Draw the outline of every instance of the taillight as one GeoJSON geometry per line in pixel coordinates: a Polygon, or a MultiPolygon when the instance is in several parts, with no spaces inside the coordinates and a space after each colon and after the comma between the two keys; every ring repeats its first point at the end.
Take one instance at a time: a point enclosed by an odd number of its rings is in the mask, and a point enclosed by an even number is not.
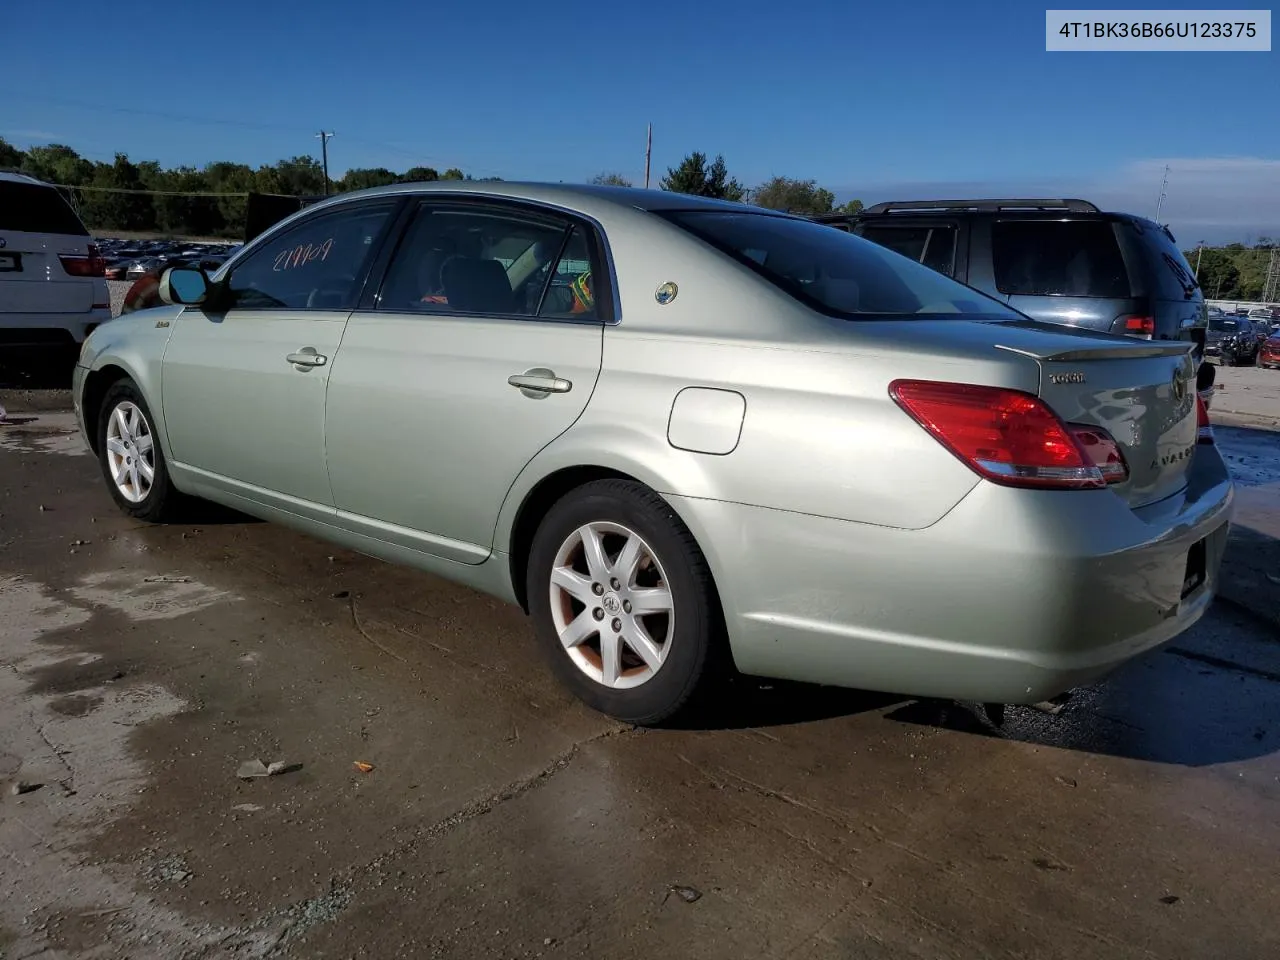
{"type": "Polygon", "coordinates": [[[65,272],[70,276],[87,277],[105,277],[106,260],[100,256],[98,245],[90,243],[87,248],[87,255],[59,255],[59,259],[65,272]]]}
{"type": "Polygon", "coordinates": [[[1126,335],[1149,338],[1153,337],[1155,332],[1155,319],[1151,316],[1130,316],[1125,318],[1124,325],[1124,331],[1126,335]]]}
{"type": "Polygon", "coordinates": [[[1103,488],[1108,482],[1101,467],[1090,457],[1073,431],[1039,398],[1018,390],[966,384],[899,380],[891,383],[888,391],[898,405],[964,463],[980,475],[996,483],[1015,487],[1084,489],[1103,488]]]}
{"type": "Polygon", "coordinates": [[[1198,392],[1196,398],[1197,420],[1197,442],[1201,444],[1216,444],[1206,404],[1202,396],[1198,392]]]}
{"type": "Polygon", "coordinates": [[[1129,475],[1127,464],[1118,445],[1112,436],[1102,428],[1081,424],[1070,424],[1069,429],[1090,460],[1099,470],[1108,485],[1126,481],[1129,475]]]}

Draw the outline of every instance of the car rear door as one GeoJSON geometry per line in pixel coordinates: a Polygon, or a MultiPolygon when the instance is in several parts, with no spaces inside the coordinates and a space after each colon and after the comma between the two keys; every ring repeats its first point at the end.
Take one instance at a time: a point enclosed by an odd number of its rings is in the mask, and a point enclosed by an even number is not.
{"type": "Polygon", "coordinates": [[[97,292],[89,261],[90,237],[79,218],[53,187],[19,180],[0,179],[0,324],[4,314],[72,314],[89,312],[95,304],[97,292]]]}
{"type": "Polygon", "coordinates": [[[584,221],[513,203],[461,199],[423,202],[413,213],[377,292],[370,291],[348,322],[341,351],[330,375],[326,421],[328,464],[339,525],[380,540],[464,563],[481,563],[489,555],[498,514],[513,481],[540,449],[569,428],[585,408],[600,371],[604,323],[613,316],[608,285],[598,284],[606,254],[593,226],[584,221]],[[594,305],[574,313],[573,280],[591,270],[594,305]]]}
{"type": "Polygon", "coordinates": [[[163,361],[162,397],[167,436],[175,469],[189,471],[196,482],[303,516],[328,517],[334,512],[325,461],[325,393],[349,314],[398,202],[391,199],[346,202],[294,222],[249,252],[231,268],[213,304],[185,309],[175,320],[163,361]]]}

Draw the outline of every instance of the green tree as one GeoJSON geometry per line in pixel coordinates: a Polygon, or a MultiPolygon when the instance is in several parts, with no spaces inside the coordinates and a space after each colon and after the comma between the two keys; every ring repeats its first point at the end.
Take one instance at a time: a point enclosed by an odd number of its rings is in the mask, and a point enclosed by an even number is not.
{"type": "Polygon", "coordinates": [[[400,182],[433,182],[440,180],[440,175],[438,171],[430,167],[415,166],[406,171],[400,178],[400,182]]]}
{"type": "Polygon", "coordinates": [[[660,184],[663,190],[680,193],[733,201],[740,201],[746,198],[747,190],[736,179],[729,176],[723,156],[719,155],[708,165],[705,154],[695,151],[686,156],[677,167],[670,168],[660,184]]]}
{"type": "Polygon", "coordinates": [[[605,185],[627,187],[633,186],[632,182],[619,173],[613,172],[607,172],[596,175],[590,182],[595,185],[605,185]]]}
{"type": "Polygon", "coordinates": [[[0,169],[18,169],[22,167],[26,158],[25,152],[13,146],[2,138],[0,138],[0,169]]]}
{"type": "Polygon", "coordinates": [[[450,168],[444,172],[440,179],[445,180],[462,180],[466,179],[464,174],[459,168],[450,168]]]}
{"type": "Polygon", "coordinates": [[[852,199],[835,208],[834,212],[850,215],[856,215],[861,213],[864,209],[864,203],[859,199],[852,199]]]}
{"type": "Polygon", "coordinates": [[[340,192],[345,192],[389,185],[397,183],[400,179],[397,174],[387,168],[357,168],[349,170],[334,187],[340,192]]]}
{"type": "Polygon", "coordinates": [[[86,224],[101,229],[105,228],[132,231],[154,230],[156,226],[156,214],[152,197],[143,192],[149,188],[144,183],[138,166],[131,162],[125,154],[117,153],[113,164],[96,164],[88,190],[84,191],[83,214],[86,224]]]}
{"type": "Polygon", "coordinates": [[[313,196],[322,194],[324,190],[324,175],[322,166],[314,157],[302,155],[278,162],[272,166],[262,166],[255,172],[254,179],[259,192],[293,196],[313,196]]]}
{"type": "Polygon", "coordinates": [[[22,167],[23,172],[43,181],[74,186],[87,185],[94,178],[94,164],[80,156],[75,150],[59,143],[43,146],[33,146],[27,152],[22,167]]]}
{"type": "Polygon", "coordinates": [[[751,201],[757,205],[768,208],[808,216],[814,216],[831,212],[834,206],[834,193],[817,185],[814,180],[796,180],[776,175],[752,191],[751,201]]]}

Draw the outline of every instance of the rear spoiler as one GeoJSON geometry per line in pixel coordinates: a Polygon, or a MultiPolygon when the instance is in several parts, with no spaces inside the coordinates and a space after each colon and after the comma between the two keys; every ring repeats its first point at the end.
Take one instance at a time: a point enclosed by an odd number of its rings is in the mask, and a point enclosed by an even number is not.
{"type": "Polygon", "coordinates": [[[1067,362],[1114,359],[1130,359],[1156,357],[1170,357],[1189,354],[1195,349],[1195,343],[1179,341],[1167,343],[1146,342],[1134,340],[1132,345],[1060,350],[1036,350],[996,344],[996,348],[1044,362],[1067,362]]]}

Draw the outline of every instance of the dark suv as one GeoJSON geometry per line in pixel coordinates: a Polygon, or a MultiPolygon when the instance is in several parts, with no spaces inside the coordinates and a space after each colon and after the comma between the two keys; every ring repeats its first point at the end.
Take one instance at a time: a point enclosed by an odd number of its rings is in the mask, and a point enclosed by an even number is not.
{"type": "Polygon", "coordinates": [[[877,204],[857,214],[819,216],[818,221],[857,234],[962,281],[1035,319],[1150,339],[1180,339],[1195,342],[1197,359],[1202,355],[1208,318],[1206,304],[1192,272],[1167,228],[1139,216],[1104,212],[1091,203],[1076,199],[1012,199],[894,202],[877,204]]]}

